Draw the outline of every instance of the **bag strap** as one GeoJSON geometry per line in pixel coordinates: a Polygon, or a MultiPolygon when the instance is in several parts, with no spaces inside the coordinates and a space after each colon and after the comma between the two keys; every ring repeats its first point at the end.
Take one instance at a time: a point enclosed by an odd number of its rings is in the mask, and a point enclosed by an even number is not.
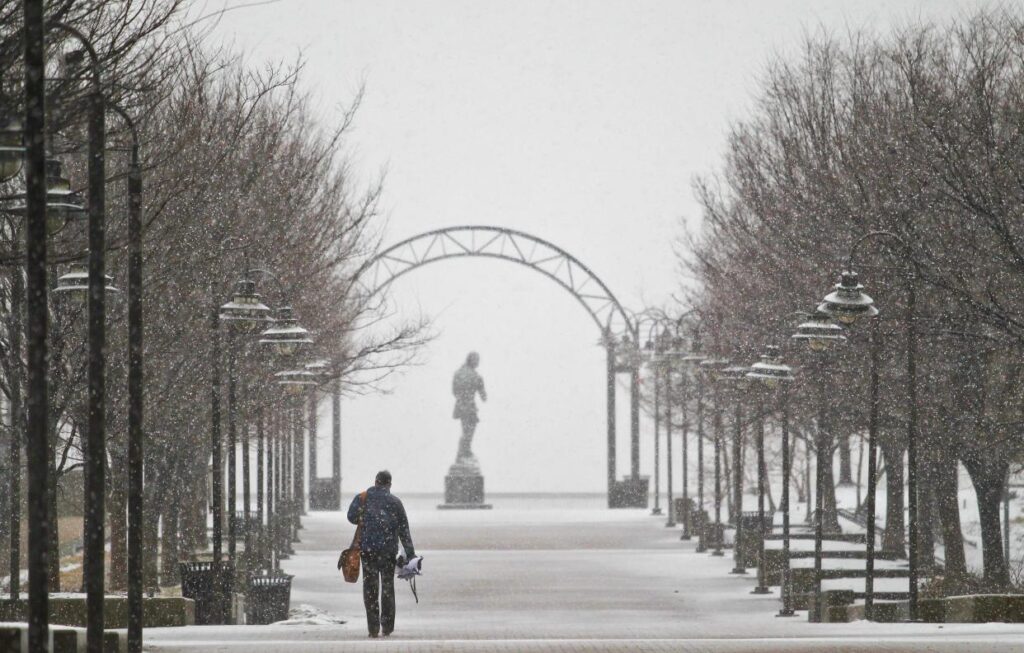
{"type": "Polygon", "coordinates": [[[359,496],[360,500],[360,505],[357,523],[357,528],[354,534],[351,546],[350,548],[360,548],[364,517],[367,492],[363,491],[359,496]]]}

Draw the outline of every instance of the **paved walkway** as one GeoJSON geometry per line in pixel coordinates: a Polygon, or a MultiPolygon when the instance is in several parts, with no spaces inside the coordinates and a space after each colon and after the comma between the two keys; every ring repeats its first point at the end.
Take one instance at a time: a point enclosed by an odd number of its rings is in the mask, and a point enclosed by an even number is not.
{"type": "Polygon", "coordinates": [[[420,604],[416,604],[405,583],[399,581],[397,633],[389,640],[367,640],[359,585],[344,584],[335,567],[339,549],[351,538],[352,529],[338,513],[309,514],[296,555],[284,567],[295,576],[291,605],[311,616],[306,624],[147,630],[148,651],[302,651],[407,651],[414,653],[433,651],[969,651],[983,653],[1021,650],[1024,628],[1014,625],[956,625],[808,624],[805,613],[790,619],[775,618],[779,605],[775,597],[749,595],[754,579],[730,575],[731,559],[694,553],[694,542],[680,542],[678,530],[664,528],[664,518],[651,517],[644,511],[536,508],[496,500],[493,512],[437,511],[433,501],[407,500],[417,552],[425,556],[424,575],[419,582],[420,604]],[[324,616],[347,621],[332,625],[324,616]]]}

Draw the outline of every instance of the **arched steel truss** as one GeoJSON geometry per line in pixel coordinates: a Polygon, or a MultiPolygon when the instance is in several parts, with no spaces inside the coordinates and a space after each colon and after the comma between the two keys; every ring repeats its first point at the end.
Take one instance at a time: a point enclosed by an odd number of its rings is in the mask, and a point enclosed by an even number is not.
{"type": "Polygon", "coordinates": [[[587,266],[558,246],[524,232],[499,227],[473,225],[444,228],[426,232],[406,239],[386,249],[370,260],[357,273],[357,282],[371,295],[380,292],[399,277],[416,268],[441,260],[465,257],[477,257],[503,259],[528,267],[548,277],[573,295],[584,307],[602,332],[607,328],[613,333],[633,333],[633,326],[628,314],[606,285],[587,266]]]}
{"type": "Polygon", "coordinates": [[[528,267],[548,277],[573,295],[591,316],[601,333],[601,342],[607,353],[608,468],[607,472],[609,507],[647,507],[648,479],[639,475],[639,409],[637,360],[632,360],[627,369],[620,369],[616,345],[624,335],[629,335],[634,347],[637,340],[636,324],[607,286],[587,266],[558,246],[526,233],[504,228],[477,225],[449,227],[426,232],[401,241],[375,256],[357,271],[355,280],[369,296],[379,293],[395,280],[409,271],[440,260],[467,257],[502,259],[528,267]],[[631,474],[621,481],[616,479],[616,374],[625,371],[630,375],[630,450],[631,474]]]}

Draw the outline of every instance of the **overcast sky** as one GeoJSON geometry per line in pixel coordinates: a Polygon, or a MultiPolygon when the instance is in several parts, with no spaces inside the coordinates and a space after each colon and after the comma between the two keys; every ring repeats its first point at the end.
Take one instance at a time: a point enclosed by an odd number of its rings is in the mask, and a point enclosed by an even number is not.
{"type": "MultiPolygon", "coordinates": [[[[539,1],[403,1],[283,0],[229,11],[211,36],[211,43],[232,42],[255,66],[264,61],[305,58],[305,80],[327,124],[364,82],[367,91],[348,145],[357,171],[365,181],[387,170],[383,220],[387,243],[447,225],[482,224],[520,229],[562,246],[591,268],[630,309],[667,305],[680,283],[672,247],[687,224],[700,222],[690,182],[719,165],[729,124],[746,116],[754,103],[761,73],[772,56],[792,56],[804,34],[867,28],[883,31],[913,20],[945,21],[980,5],[952,0],[539,1]]],[[[481,421],[474,446],[490,491],[588,492],[605,490],[604,358],[593,321],[569,294],[536,272],[503,261],[464,259],[423,267],[400,279],[389,290],[396,317],[430,317],[437,337],[421,354],[421,365],[394,379],[388,395],[346,399],[343,410],[343,483],[347,494],[370,484],[375,470],[386,467],[395,473],[395,492],[441,491],[447,467],[454,461],[460,425],[452,419],[451,376],[470,350],[478,350],[491,401],[480,408],[481,421]]],[[[628,405],[621,401],[619,474],[628,472],[628,405]]],[[[643,422],[642,471],[652,469],[651,426],[643,422]]],[[[329,475],[329,420],[322,419],[321,474],[329,475]]]]}

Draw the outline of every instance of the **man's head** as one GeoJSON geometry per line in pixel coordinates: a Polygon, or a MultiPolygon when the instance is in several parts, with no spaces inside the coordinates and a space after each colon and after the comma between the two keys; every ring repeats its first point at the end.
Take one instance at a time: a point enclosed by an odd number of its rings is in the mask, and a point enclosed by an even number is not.
{"type": "Polygon", "coordinates": [[[375,479],[375,486],[382,487],[390,487],[392,482],[392,477],[390,472],[386,470],[382,470],[377,473],[375,479]]]}
{"type": "Polygon", "coordinates": [[[466,364],[470,367],[474,369],[479,365],[479,354],[476,352],[470,352],[467,357],[466,364]]]}

